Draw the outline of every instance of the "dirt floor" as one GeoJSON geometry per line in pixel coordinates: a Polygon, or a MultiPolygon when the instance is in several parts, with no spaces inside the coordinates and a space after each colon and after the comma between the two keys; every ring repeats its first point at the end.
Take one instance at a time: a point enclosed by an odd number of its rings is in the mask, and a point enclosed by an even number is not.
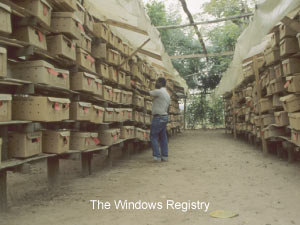
{"type": "Polygon", "coordinates": [[[40,163],[30,167],[30,174],[9,174],[9,193],[10,209],[8,213],[0,215],[0,224],[7,225],[87,225],[102,224],[117,225],[121,224],[140,225],[178,224],[235,225],[279,225],[300,224],[300,167],[298,163],[290,164],[274,156],[264,157],[259,149],[240,141],[234,141],[231,136],[221,131],[188,131],[170,140],[170,159],[168,163],[152,163],[151,158],[151,151],[147,150],[132,156],[128,159],[119,159],[111,169],[101,167],[103,157],[97,157],[94,161],[95,166],[93,175],[87,178],[80,178],[80,164],[76,161],[63,162],[61,166],[61,184],[55,189],[47,190],[47,182],[44,164],[40,163]],[[151,210],[115,210],[114,200],[126,200],[136,202],[140,200],[144,202],[161,202],[163,209],[151,210]],[[210,203],[208,211],[199,209],[185,211],[178,209],[166,209],[166,200],[178,202],[197,201],[210,203]],[[209,217],[209,213],[216,210],[232,210],[240,215],[230,219],[218,219],[209,217]],[[93,210],[91,200],[97,200],[111,203],[111,209],[93,210]]]}

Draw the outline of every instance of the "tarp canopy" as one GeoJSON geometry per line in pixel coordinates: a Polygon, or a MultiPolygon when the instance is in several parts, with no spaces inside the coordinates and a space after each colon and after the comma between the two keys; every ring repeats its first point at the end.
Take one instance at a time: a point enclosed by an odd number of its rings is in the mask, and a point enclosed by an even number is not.
{"type": "Polygon", "coordinates": [[[224,73],[219,85],[214,92],[218,95],[221,95],[227,92],[232,91],[234,87],[238,86],[243,80],[242,65],[243,60],[252,56],[259,53],[259,51],[263,51],[264,46],[267,45],[266,36],[272,29],[275,26],[286,16],[293,11],[300,7],[300,0],[260,0],[257,5],[257,8],[254,15],[253,20],[241,35],[238,39],[235,49],[233,60],[230,65],[229,69],[224,73]]]}
{"type": "Polygon", "coordinates": [[[102,21],[111,20],[124,23],[136,27],[141,30],[146,31],[148,35],[143,34],[132,31],[127,29],[111,26],[112,31],[116,33],[125,41],[131,44],[135,49],[142,45],[150,36],[150,41],[143,48],[143,49],[156,54],[162,56],[162,61],[147,56],[143,54],[139,54],[140,57],[146,59],[148,62],[153,63],[165,68],[170,74],[174,75],[174,79],[185,89],[185,93],[187,93],[188,89],[186,82],[173,67],[172,63],[170,58],[166,52],[160,38],[160,34],[158,30],[153,26],[152,27],[151,21],[146,12],[143,2],[140,0],[90,0],[90,3],[87,7],[90,13],[95,17],[102,21]]]}

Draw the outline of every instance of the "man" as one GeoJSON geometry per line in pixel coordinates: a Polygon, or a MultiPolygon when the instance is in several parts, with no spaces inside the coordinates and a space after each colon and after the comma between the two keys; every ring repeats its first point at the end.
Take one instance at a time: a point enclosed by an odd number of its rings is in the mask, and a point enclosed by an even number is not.
{"type": "Polygon", "coordinates": [[[155,86],[155,90],[150,91],[150,94],[153,98],[152,114],[153,116],[150,137],[153,153],[153,158],[155,162],[164,161],[168,161],[168,143],[167,132],[166,128],[168,121],[168,110],[170,103],[170,96],[166,88],[166,82],[165,78],[158,78],[155,86]],[[160,145],[161,153],[159,147],[160,145]]]}

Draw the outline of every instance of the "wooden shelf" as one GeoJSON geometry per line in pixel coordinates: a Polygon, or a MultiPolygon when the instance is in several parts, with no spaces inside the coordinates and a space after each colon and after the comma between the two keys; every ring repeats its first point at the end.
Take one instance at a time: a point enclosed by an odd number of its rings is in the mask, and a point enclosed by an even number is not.
{"type": "Polygon", "coordinates": [[[54,154],[42,154],[40,155],[25,159],[12,159],[5,161],[1,162],[0,167],[0,171],[3,170],[10,170],[14,168],[22,165],[26,163],[32,163],[41,160],[57,156],[54,154]]]}

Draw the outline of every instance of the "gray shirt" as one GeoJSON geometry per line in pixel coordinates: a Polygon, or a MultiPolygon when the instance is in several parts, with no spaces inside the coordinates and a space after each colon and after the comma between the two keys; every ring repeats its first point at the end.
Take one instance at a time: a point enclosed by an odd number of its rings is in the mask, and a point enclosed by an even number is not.
{"type": "Polygon", "coordinates": [[[150,91],[150,95],[155,98],[153,99],[152,114],[154,115],[158,114],[159,115],[168,115],[168,108],[170,104],[170,96],[166,88],[159,88],[161,89],[157,89],[150,91]]]}

